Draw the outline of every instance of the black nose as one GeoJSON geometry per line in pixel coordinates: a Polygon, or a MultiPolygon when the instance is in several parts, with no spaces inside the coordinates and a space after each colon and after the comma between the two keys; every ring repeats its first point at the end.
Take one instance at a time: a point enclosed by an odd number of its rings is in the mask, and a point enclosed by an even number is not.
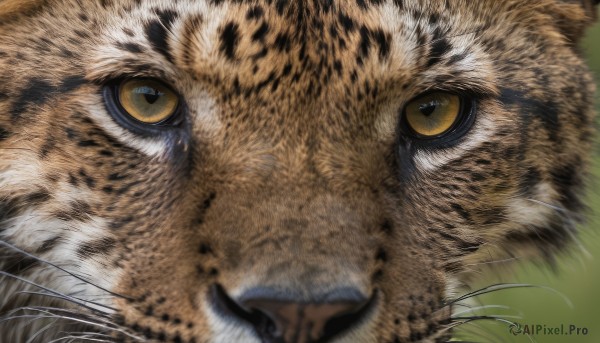
{"type": "Polygon", "coordinates": [[[213,291],[213,297],[220,308],[230,315],[250,323],[254,328],[264,343],[323,343],[327,342],[344,331],[358,325],[370,310],[375,298],[368,299],[355,290],[346,288],[332,292],[320,302],[292,301],[278,293],[268,289],[255,289],[245,293],[237,302],[230,298],[221,286],[214,286],[213,291]]]}

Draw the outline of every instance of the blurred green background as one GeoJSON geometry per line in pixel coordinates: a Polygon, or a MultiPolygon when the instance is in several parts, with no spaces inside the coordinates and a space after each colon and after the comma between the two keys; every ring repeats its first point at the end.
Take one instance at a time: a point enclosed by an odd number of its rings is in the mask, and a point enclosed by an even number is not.
{"type": "MultiPolygon", "coordinates": [[[[506,319],[523,324],[545,325],[549,327],[559,327],[562,323],[567,331],[570,324],[589,329],[587,335],[558,335],[540,334],[528,336],[510,334],[509,324],[490,321],[479,321],[464,325],[457,332],[457,339],[472,342],[499,342],[516,343],[527,342],[550,343],[600,343],[600,152],[600,141],[595,151],[596,156],[594,170],[595,183],[587,194],[592,211],[587,224],[582,226],[580,240],[586,251],[574,247],[573,254],[562,256],[556,270],[531,263],[520,263],[515,274],[492,272],[486,273],[473,289],[500,282],[507,283],[525,283],[550,287],[568,298],[572,306],[554,291],[536,288],[511,289],[480,296],[475,305],[501,305],[506,307],[494,307],[482,310],[475,313],[481,315],[506,315],[506,319]]],[[[582,46],[599,85],[600,85],[600,22],[590,30],[582,46]]],[[[600,114],[600,97],[598,97],[597,105],[600,114]]]]}

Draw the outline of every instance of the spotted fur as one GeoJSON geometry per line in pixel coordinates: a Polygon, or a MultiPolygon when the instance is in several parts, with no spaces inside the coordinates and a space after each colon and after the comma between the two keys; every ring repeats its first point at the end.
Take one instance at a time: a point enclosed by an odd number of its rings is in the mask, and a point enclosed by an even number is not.
{"type": "Polygon", "coordinates": [[[443,342],[449,339],[455,287],[467,281],[477,265],[510,257],[539,257],[549,260],[571,241],[585,204],[581,200],[593,137],[593,80],[576,47],[579,39],[594,17],[594,1],[542,0],[419,1],[415,0],[101,0],[63,0],[29,1],[1,0],[0,5],[0,267],[0,342],[47,342],[58,339],[122,341],[243,343],[268,342],[249,322],[232,318],[218,309],[215,298],[219,290],[236,300],[255,287],[276,289],[304,303],[320,302],[323,295],[348,286],[371,300],[371,307],[361,321],[337,334],[327,342],[443,342]],[[108,114],[101,88],[112,80],[134,76],[162,79],[184,98],[185,115],[181,126],[142,134],[123,127],[108,114]],[[476,117],[472,128],[452,146],[419,146],[398,129],[403,106],[411,99],[430,90],[452,91],[476,99],[476,117]]]}

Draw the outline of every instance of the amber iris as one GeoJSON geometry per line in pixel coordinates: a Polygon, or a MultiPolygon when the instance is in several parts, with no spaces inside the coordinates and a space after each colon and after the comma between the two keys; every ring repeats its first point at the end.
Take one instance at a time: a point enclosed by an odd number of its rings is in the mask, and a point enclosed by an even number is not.
{"type": "Polygon", "coordinates": [[[457,121],[461,112],[461,100],[459,96],[453,94],[442,92],[435,92],[424,95],[413,100],[406,106],[404,112],[406,123],[415,134],[422,137],[437,137],[449,131],[457,121]]]}
{"type": "Polygon", "coordinates": [[[158,124],[170,118],[177,110],[179,103],[179,98],[175,93],[162,83],[151,79],[131,79],[123,82],[120,86],[118,92],[120,105],[130,116],[136,120],[146,124],[158,124]]]}

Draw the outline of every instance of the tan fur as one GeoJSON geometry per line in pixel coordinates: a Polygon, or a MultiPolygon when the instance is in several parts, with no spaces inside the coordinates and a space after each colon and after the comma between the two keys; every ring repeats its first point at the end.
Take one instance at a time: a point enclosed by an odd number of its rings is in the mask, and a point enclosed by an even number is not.
{"type": "Polygon", "coordinates": [[[276,290],[301,304],[322,305],[326,296],[350,288],[371,301],[371,311],[326,342],[443,342],[450,338],[455,286],[464,287],[483,265],[512,258],[531,257],[549,262],[571,242],[585,207],[581,197],[587,181],[594,126],[594,82],[575,46],[592,20],[592,2],[560,0],[452,1],[331,1],[242,1],[51,0],[0,2],[0,98],[0,272],[0,342],[45,342],[82,332],[97,332],[96,338],[120,341],[250,343],[277,341],[252,323],[222,309],[216,289],[238,302],[248,290],[276,290]],[[159,79],[181,96],[181,117],[158,128],[133,124],[110,106],[112,85],[125,78],[159,79]],[[403,110],[411,100],[433,91],[456,93],[472,108],[472,120],[460,137],[421,142],[402,126],[403,110]],[[49,313],[50,318],[38,318],[23,330],[13,315],[49,313]],[[40,291],[16,278],[28,280],[60,294],[24,295],[19,291],[40,291]],[[96,325],[72,325],[77,318],[96,325]]]}
{"type": "Polygon", "coordinates": [[[9,20],[14,16],[18,14],[24,13],[32,10],[40,6],[44,3],[44,0],[0,0],[0,19],[4,21],[9,20]]]}

